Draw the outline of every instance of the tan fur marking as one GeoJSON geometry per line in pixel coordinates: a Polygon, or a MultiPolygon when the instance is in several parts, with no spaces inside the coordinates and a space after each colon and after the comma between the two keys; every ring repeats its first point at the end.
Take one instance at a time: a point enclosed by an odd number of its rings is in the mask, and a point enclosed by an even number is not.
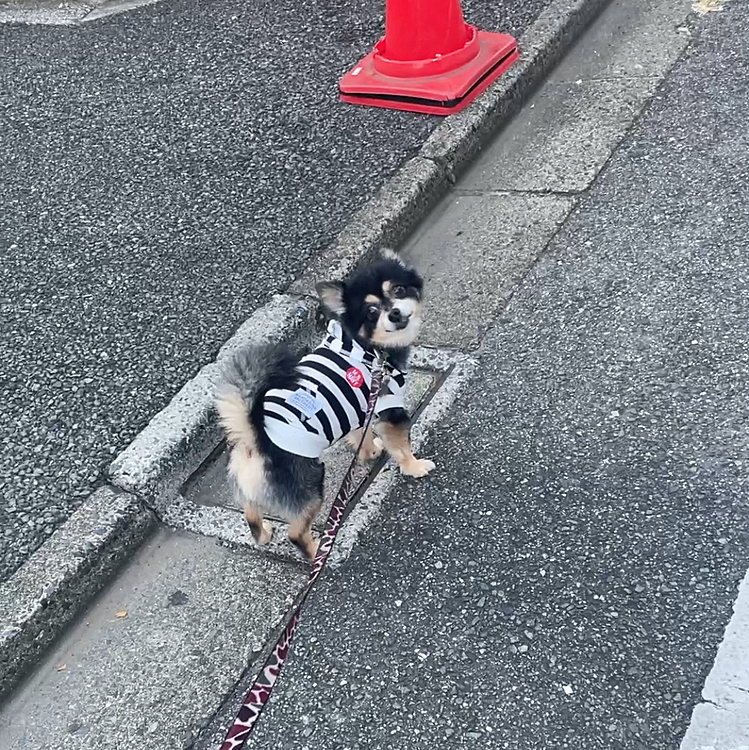
{"type": "Polygon", "coordinates": [[[308,508],[302,516],[297,517],[290,522],[288,534],[291,541],[299,547],[303,553],[309,560],[313,560],[317,552],[319,545],[319,540],[312,537],[310,528],[321,507],[322,503],[320,502],[308,508]]]}
{"type": "MultiPolygon", "coordinates": [[[[382,445],[375,435],[371,427],[367,431],[364,441],[358,455],[359,459],[366,462],[377,458],[382,454],[382,445]]],[[[357,449],[361,440],[362,432],[362,428],[358,428],[348,434],[345,439],[349,446],[355,450],[357,449]]]]}
{"type": "Polygon", "coordinates": [[[414,477],[424,477],[436,467],[432,461],[425,459],[417,459],[412,452],[409,435],[408,425],[395,425],[385,422],[380,422],[377,427],[386,451],[395,459],[404,474],[414,477]]]}
{"type": "Polygon", "coordinates": [[[273,534],[273,527],[264,519],[260,508],[265,490],[266,479],[263,459],[256,453],[249,452],[241,442],[232,449],[230,456],[228,468],[229,473],[235,480],[242,496],[245,500],[244,514],[256,541],[262,545],[269,543],[273,534]]]}
{"type": "Polygon", "coordinates": [[[264,462],[261,456],[257,453],[248,453],[243,445],[237,445],[231,451],[228,468],[230,475],[234,477],[243,496],[248,502],[261,505],[265,490],[266,480],[264,462]]]}
{"type": "Polygon", "coordinates": [[[421,304],[418,300],[411,298],[407,298],[405,299],[394,301],[393,308],[398,310],[405,316],[413,316],[411,315],[421,316],[421,304]]]}
{"type": "Polygon", "coordinates": [[[241,396],[234,388],[226,390],[218,395],[215,403],[220,419],[220,423],[224,430],[229,444],[234,445],[242,443],[249,449],[254,449],[256,443],[254,431],[249,421],[247,404],[241,396]]]}
{"type": "MultiPolygon", "coordinates": [[[[382,316],[381,320],[370,339],[373,343],[388,347],[398,348],[399,347],[404,348],[410,346],[415,340],[420,328],[421,321],[412,317],[411,321],[407,327],[401,330],[387,331],[382,323],[382,316]]],[[[361,335],[365,336],[364,328],[362,327],[361,335]]]]}
{"type": "Polygon", "coordinates": [[[244,514],[254,538],[258,544],[265,545],[271,541],[273,533],[273,527],[263,517],[261,509],[256,505],[251,503],[247,503],[244,508],[244,514]]]}
{"type": "Polygon", "coordinates": [[[388,281],[383,282],[382,289],[383,289],[383,293],[386,297],[390,297],[391,295],[391,291],[393,286],[392,282],[388,280],[388,281]]]}
{"type": "Polygon", "coordinates": [[[365,297],[365,303],[370,304],[379,304],[381,303],[381,299],[375,295],[371,294],[370,294],[365,297]]]}

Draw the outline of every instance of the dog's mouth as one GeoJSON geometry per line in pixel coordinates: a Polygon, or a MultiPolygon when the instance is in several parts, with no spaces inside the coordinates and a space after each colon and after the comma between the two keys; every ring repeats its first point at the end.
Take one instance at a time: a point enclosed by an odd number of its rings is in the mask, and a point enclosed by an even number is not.
{"type": "Polygon", "coordinates": [[[410,316],[409,318],[403,319],[396,321],[389,321],[385,328],[386,332],[392,332],[405,330],[409,326],[410,322],[410,316]]]}

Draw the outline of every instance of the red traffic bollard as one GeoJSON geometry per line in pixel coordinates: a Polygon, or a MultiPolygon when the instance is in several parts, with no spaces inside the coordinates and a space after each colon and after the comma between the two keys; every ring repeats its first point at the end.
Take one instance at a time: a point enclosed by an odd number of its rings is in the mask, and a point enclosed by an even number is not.
{"type": "Polygon", "coordinates": [[[386,0],[386,35],[362,61],[340,80],[341,99],[345,102],[439,115],[455,113],[464,108],[511,66],[519,57],[516,40],[511,35],[481,31],[464,22],[460,0],[386,0]]]}

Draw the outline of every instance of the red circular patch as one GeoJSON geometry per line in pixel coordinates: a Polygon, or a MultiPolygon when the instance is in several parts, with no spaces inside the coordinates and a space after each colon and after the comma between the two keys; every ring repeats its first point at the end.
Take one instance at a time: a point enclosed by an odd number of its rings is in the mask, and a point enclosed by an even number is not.
{"type": "Polygon", "coordinates": [[[347,371],[345,376],[347,381],[352,387],[357,388],[361,388],[364,383],[364,378],[362,374],[358,369],[354,367],[350,367],[347,371]]]}

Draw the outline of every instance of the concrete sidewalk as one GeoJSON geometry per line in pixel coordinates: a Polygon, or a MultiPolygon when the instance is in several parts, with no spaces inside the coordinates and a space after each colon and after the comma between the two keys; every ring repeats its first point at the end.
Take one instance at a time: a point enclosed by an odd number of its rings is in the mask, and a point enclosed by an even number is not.
{"type": "MultiPolygon", "coordinates": [[[[730,613],[738,582],[748,568],[743,415],[746,398],[745,271],[739,243],[747,223],[741,58],[748,15],[738,5],[695,25],[683,0],[640,0],[613,5],[405,249],[427,274],[429,315],[418,362],[426,383],[435,371],[476,367],[472,380],[443,380],[416,425],[418,448],[438,461],[439,471],[425,482],[400,481],[387,468],[375,477],[342,531],[333,567],[308,605],[290,662],[254,740],[255,747],[578,747],[671,749],[681,740],[730,613]]],[[[72,748],[208,748],[219,738],[304,572],[281,548],[266,556],[235,532],[213,455],[166,514],[177,530],[161,528],[0,712],[1,734],[11,750],[37,745],[72,748]]],[[[719,665],[732,657],[731,641],[744,627],[739,604],[704,698],[741,696],[741,684],[723,692],[719,665]]]]}
{"type": "Polygon", "coordinates": [[[253,738],[252,748],[409,748],[562,748],[654,750],[735,750],[749,745],[749,599],[745,582],[726,631],[737,589],[749,566],[749,514],[746,429],[749,392],[749,263],[745,250],[749,221],[749,141],[746,129],[749,8],[736,2],[706,20],[698,38],[611,158],[604,145],[629,128],[633,103],[614,94],[626,78],[637,93],[678,48],[682,24],[632,40],[626,34],[628,2],[611,9],[573,55],[456,190],[408,250],[414,259],[431,259],[434,308],[448,309],[427,339],[458,344],[478,334],[473,323],[491,323],[474,379],[427,446],[439,469],[424,482],[401,481],[345,565],[326,578],[305,613],[288,665],[253,738]],[[539,242],[525,230],[514,238],[509,217],[532,209],[534,231],[554,234],[536,267],[516,286],[500,284],[493,296],[485,278],[492,264],[521,279],[529,264],[514,253],[539,242]],[[623,33],[622,45],[612,55],[600,33],[623,33]],[[437,238],[454,249],[449,267],[434,244],[437,238]],[[560,203],[577,203],[558,231],[560,203]],[[519,166],[508,171],[509,157],[521,157],[519,166]],[[580,90],[573,104],[563,95],[580,90]]]}
{"type": "MultiPolygon", "coordinates": [[[[52,27],[0,25],[0,204],[0,312],[4,353],[0,366],[0,494],[0,581],[8,577],[101,483],[106,466],[221,346],[242,321],[274,294],[285,289],[334,238],[350,218],[421,147],[440,119],[343,105],[337,99],[337,78],[372,45],[382,31],[382,2],[258,2],[171,0],[82,26],[52,27]]],[[[503,2],[475,0],[466,4],[466,17],[486,28],[502,29],[520,36],[550,0],[503,2]]]]}

